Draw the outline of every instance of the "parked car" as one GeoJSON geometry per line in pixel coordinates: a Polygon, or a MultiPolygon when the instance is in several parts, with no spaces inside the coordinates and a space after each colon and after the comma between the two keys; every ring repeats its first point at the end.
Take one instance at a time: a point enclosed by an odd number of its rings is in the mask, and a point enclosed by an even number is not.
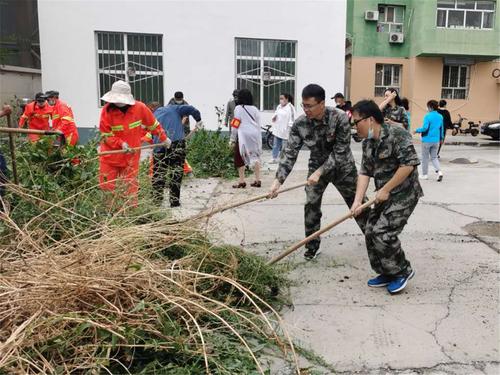
{"type": "Polygon", "coordinates": [[[500,119],[483,123],[480,130],[482,135],[483,134],[489,136],[495,140],[499,140],[500,138],[500,119]]]}

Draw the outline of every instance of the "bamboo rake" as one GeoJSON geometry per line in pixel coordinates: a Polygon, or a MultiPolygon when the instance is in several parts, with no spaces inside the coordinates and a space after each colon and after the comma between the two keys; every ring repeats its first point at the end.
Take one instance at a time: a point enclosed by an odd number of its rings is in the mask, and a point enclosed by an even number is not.
{"type": "MultiPolygon", "coordinates": [[[[233,203],[220,207],[211,209],[189,218],[184,219],[175,222],[181,223],[193,220],[198,220],[203,218],[212,216],[218,213],[220,213],[228,210],[234,208],[250,203],[261,200],[265,199],[269,199],[269,193],[260,195],[237,202],[233,203]]],[[[295,185],[281,189],[276,193],[279,194],[293,190],[307,185],[307,182],[306,182],[295,185]]]]}

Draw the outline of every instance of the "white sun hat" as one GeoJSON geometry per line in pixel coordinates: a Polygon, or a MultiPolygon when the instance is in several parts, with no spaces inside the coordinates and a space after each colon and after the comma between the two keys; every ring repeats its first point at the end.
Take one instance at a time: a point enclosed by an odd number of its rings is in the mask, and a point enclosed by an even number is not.
{"type": "Polygon", "coordinates": [[[105,94],[101,99],[106,102],[111,103],[121,103],[131,105],[135,105],[135,100],[131,92],[130,85],[124,81],[120,80],[115,82],[114,82],[112,86],[110,91],[105,94]]]}

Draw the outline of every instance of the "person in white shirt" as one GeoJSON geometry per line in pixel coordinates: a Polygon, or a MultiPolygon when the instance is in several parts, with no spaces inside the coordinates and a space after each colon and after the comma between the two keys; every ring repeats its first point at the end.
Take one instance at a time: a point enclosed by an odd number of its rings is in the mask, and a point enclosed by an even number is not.
{"type": "Polygon", "coordinates": [[[273,125],[271,130],[274,137],[274,140],[272,152],[272,159],[269,163],[277,163],[280,153],[286,146],[290,131],[296,116],[295,109],[293,105],[293,96],[287,93],[282,93],[279,98],[280,102],[276,109],[275,113],[272,119],[273,125]]]}
{"type": "Polygon", "coordinates": [[[260,177],[262,146],[261,125],[260,112],[253,104],[253,97],[250,91],[245,88],[239,91],[233,118],[231,122],[232,131],[231,132],[230,140],[234,147],[234,162],[239,174],[239,179],[237,184],[233,185],[233,188],[246,188],[245,175],[245,166],[253,168],[255,175],[255,180],[250,186],[260,188],[262,183],[260,177]]]}

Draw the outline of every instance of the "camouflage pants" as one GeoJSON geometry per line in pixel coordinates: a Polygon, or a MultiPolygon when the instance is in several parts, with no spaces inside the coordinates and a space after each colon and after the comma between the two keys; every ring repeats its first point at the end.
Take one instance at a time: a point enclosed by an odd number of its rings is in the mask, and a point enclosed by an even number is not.
{"type": "Polygon", "coordinates": [[[411,273],[411,267],[410,263],[406,258],[398,236],[402,231],[418,202],[418,197],[410,197],[402,201],[397,201],[397,198],[390,197],[390,201],[377,205],[368,212],[368,217],[365,230],[365,239],[368,255],[372,269],[379,274],[394,276],[399,275],[405,276],[411,273]]]}
{"type": "MultiPolygon", "coordinates": [[[[304,207],[304,213],[305,233],[306,237],[320,229],[322,213],[321,207],[323,194],[329,183],[333,184],[342,196],[349,210],[355,198],[357,179],[357,171],[354,166],[352,170],[346,175],[335,178],[335,173],[327,175],[321,177],[317,185],[306,186],[306,203],[304,207]]],[[[356,220],[358,225],[364,234],[364,229],[367,218],[367,212],[357,217],[356,220]]],[[[317,250],[320,246],[321,239],[319,237],[304,245],[308,249],[317,250]]],[[[317,168],[310,168],[308,175],[311,175],[317,168]]]]}

